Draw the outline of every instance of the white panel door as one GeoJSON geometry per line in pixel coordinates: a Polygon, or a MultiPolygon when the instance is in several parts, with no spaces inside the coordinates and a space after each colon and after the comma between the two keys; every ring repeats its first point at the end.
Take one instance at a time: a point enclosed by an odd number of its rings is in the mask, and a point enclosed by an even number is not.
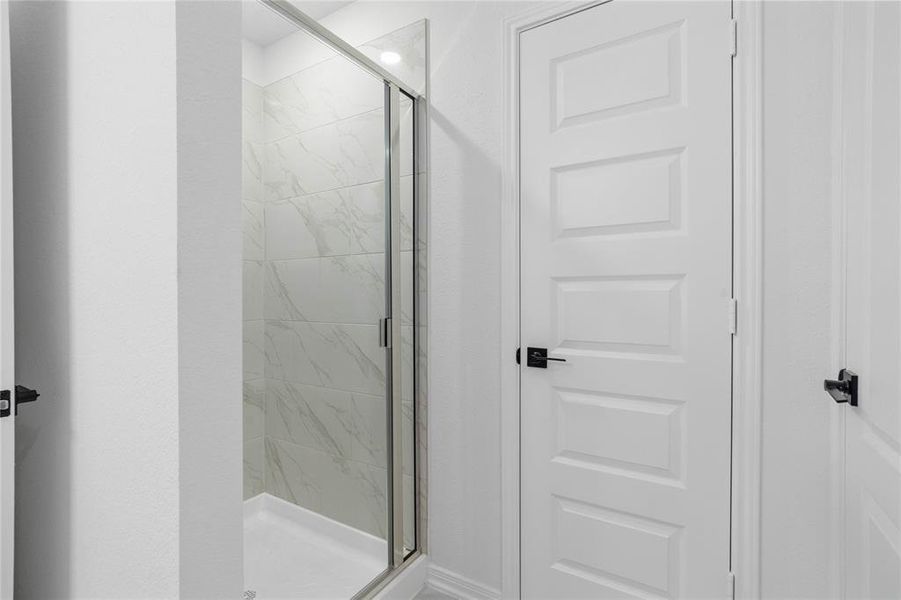
{"type": "MultiPolygon", "coordinates": [[[[14,388],[14,366],[13,361],[14,343],[13,320],[13,228],[10,66],[8,11],[8,2],[2,1],[0,5],[0,389],[12,392],[14,388]]],[[[11,399],[5,402],[0,398],[0,414],[9,411],[10,415],[0,418],[0,600],[9,600],[13,599],[14,483],[14,412],[11,399]]]]}
{"type": "Polygon", "coordinates": [[[851,3],[844,6],[843,87],[843,190],[846,218],[846,366],[858,374],[859,406],[845,406],[845,597],[849,599],[901,599],[901,404],[901,5],[894,3],[851,3]]]}
{"type": "Polygon", "coordinates": [[[521,589],[524,598],[724,598],[728,590],[730,519],[731,338],[728,321],[731,280],[731,102],[730,5],[726,2],[641,2],[613,1],[524,32],[520,39],[521,227],[521,589]],[[547,348],[550,356],[567,360],[538,368],[526,366],[528,346],[547,348]]]}

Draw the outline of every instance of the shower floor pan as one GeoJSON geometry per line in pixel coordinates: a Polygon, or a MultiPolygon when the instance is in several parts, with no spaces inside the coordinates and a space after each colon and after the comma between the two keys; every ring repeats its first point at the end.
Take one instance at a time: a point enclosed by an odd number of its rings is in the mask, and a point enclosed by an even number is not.
{"type": "Polygon", "coordinates": [[[387,562],[387,545],[386,541],[280,499],[268,494],[260,494],[244,502],[244,600],[348,600],[386,569],[387,562]]]}

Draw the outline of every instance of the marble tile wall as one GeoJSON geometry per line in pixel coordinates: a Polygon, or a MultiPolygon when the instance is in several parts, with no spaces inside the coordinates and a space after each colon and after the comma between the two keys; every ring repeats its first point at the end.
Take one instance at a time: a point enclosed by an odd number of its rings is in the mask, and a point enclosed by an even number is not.
{"type": "MultiPolygon", "coordinates": [[[[339,55],[261,88],[245,81],[244,97],[245,369],[245,498],[264,491],[383,538],[388,529],[385,378],[385,351],[378,347],[377,320],[385,314],[384,91],[382,83],[339,55]]],[[[413,186],[412,131],[402,136],[402,322],[404,386],[405,449],[413,445],[413,186]]],[[[404,51],[403,68],[414,74],[425,50],[421,24],[367,44],[363,52],[372,53],[388,48],[404,51]]],[[[413,450],[404,463],[404,478],[410,497],[404,499],[413,515],[413,450]]],[[[404,122],[411,122],[412,104],[406,101],[404,122]]]]}
{"type": "Polygon", "coordinates": [[[243,379],[244,447],[244,495],[246,499],[264,491],[264,476],[265,398],[266,390],[264,357],[263,284],[264,279],[263,206],[262,158],[263,154],[262,116],[263,92],[261,87],[245,80],[242,87],[243,104],[242,125],[243,139],[242,200],[243,220],[242,224],[244,244],[243,255],[243,345],[244,367],[243,379]]]}
{"type": "Polygon", "coordinates": [[[386,454],[385,351],[378,346],[378,319],[385,315],[384,112],[382,83],[342,57],[332,58],[263,88],[265,266],[263,296],[266,396],[265,419],[265,491],[380,537],[387,535],[387,458],[386,454]]]}

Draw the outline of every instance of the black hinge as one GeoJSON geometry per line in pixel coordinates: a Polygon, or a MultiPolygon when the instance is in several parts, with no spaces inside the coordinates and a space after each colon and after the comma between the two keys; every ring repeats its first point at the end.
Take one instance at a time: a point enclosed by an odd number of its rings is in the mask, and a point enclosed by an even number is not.
{"type": "Polygon", "coordinates": [[[517,348],[516,353],[516,364],[521,364],[520,355],[520,348],[517,348]]]}
{"type": "MultiPolygon", "coordinates": [[[[40,395],[36,390],[30,389],[20,385],[15,386],[15,414],[18,414],[19,405],[36,401],[40,395]]],[[[0,390],[0,418],[10,416],[12,409],[11,395],[10,390],[0,390]]]]}

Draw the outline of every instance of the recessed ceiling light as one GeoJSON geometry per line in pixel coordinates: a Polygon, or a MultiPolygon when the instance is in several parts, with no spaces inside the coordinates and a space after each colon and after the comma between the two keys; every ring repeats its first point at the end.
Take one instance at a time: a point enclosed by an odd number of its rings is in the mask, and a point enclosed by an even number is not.
{"type": "Polygon", "coordinates": [[[380,57],[380,61],[385,64],[390,65],[396,64],[401,61],[401,57],[398,53],[391,51],[386,51],[381,53],[380,57]]]}

